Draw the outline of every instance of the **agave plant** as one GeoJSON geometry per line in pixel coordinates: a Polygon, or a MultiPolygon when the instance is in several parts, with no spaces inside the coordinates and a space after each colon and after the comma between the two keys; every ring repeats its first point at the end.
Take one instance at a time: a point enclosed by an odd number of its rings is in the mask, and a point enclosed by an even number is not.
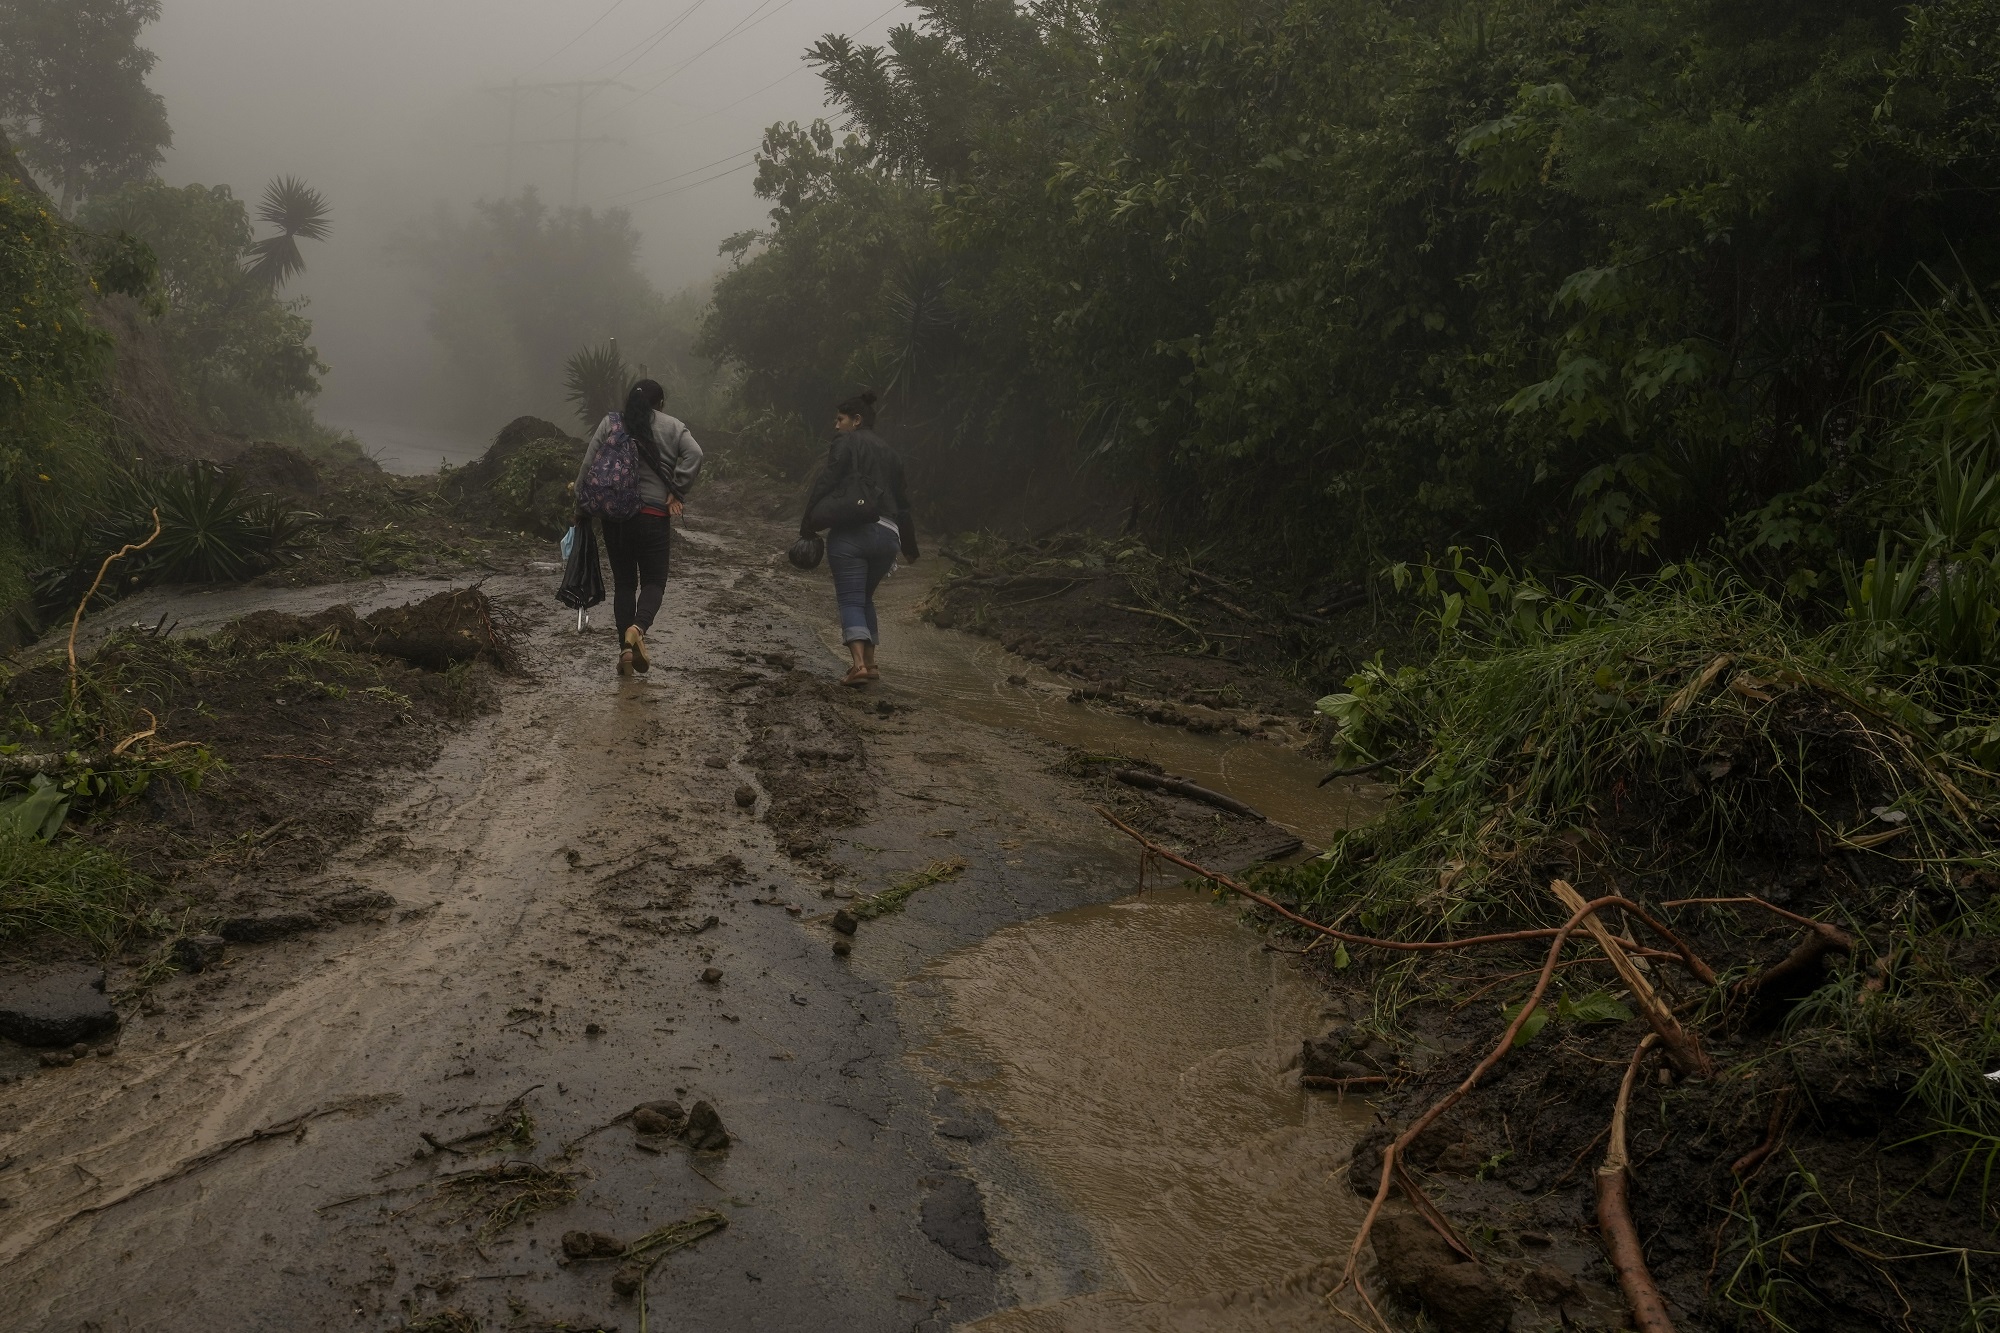
{"type": "Polygon", "coordinates": [[[605,415],[621,406],[632,381],[614,340],[597,347],[586,348],[569,357],[565,364],[566,401],[576,405],[578,415],[585,427],[594,427],[605,415]]]}
{"type": "Polygon", "coordinates": [[[330,232],[329,209],[325,196],[296,177],[284,176],[270,182],[256,211],[259,219],[280,229],[278,234],[250,245],[248,273],[257,281],[274,291],[306,266],[297,240],[325,240],[330,232]]]}

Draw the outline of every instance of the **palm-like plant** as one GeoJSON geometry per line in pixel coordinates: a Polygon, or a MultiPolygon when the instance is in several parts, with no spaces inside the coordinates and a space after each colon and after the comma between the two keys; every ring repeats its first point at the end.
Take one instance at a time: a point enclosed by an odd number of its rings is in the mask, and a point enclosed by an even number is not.
{"type": "Polygon", "coordinates": [[[329,207],[324,195],[296,177],[284,176],[270,182],[256,211],[259,219],[280,229],[278,234],[250,245],[248,273],[256,280],[274,291],[306,266],[298,244],[299,239],[325,240],[330,232],[329,207]]]}
{"type": "Polygon", "coordinates": [[[584,349],[569,357],[565,364],[566,401],[576,405],[579,418],[585,427],[594,427],[605,415],[621,406],[630,386],[630,373],[613,340],[601,346],[584,349]]]}

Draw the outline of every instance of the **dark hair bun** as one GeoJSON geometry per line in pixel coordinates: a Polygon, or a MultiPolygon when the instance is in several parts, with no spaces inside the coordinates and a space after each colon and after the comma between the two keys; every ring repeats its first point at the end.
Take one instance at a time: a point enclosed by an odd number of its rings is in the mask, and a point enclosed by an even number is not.
{"type": "Polygon", "coordinates": [[[878,402],[878,396],[873,390],[864,390],[859,396],[860,400],[864,403],[871,406],[878,402]]]}

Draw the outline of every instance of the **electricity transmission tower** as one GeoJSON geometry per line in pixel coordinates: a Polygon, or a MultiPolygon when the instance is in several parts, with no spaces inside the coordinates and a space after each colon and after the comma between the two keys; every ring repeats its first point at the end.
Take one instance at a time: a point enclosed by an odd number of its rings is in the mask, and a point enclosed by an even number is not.
{"type": "Polygon", "coordinates": [[[511,195],[515,178],[517,152],[520,147],[566,146],[570,148],[569,204],[573,207],[578,203],[581,161],[586,147],[618,142],[607,136],[585,136],[583,132],[584,112],[591,99],[608,88],[626,86],[611,80],[597,80],[528,84],[517,79],[508,85],[486,89],[488,93],[502,98],[506,105],[505,192],[511,195]],[[519,112],[524,99],[537,96],[553,96],[568,99],[572,112],[572,132],[568,136],[527,140],[519,139],[519,112]]]}

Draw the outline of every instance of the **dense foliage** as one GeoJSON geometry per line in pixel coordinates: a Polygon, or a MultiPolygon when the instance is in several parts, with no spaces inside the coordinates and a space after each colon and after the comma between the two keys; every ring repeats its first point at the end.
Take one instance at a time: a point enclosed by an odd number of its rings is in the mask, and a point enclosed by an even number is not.
{"type": "Polygon", "coordinates": [[[303,313],[304,299],[282,299],[266,273],[244,263],[256,246],[245,206],[227,186],[171,186],[149,179],[95,198],[79,212],[80,223],[100,231],[126,233],[144,242],[158,259],[163,314],[157,325],[179,393],[218,428],[256,437],[294,437],[310,429],[309,403],[326,368],[310,344],[311,326],[303,313]]]}
{"type": "Polygon", "coordinates": [[[1165,520],[1234,537],[1256,556],[1304,571],[1483,536],[1546,565],[1608,573],[1650,554],[1680,555],[1722,540],[1796,586],[1829,576],[1837,549],[1873,538],[1844,508],[1898,447],[1876,414],[1885,320],[1937,298],[1923,264],[1951,285],[1981,286],[1995,274],[1996,84],[1988,54],[2000,30],[1992,0],[1943,0],[1911,6],[1702,0],[1169,0],[936,0],[878,49],[829,36],[811,54],[849,131],[780,125],[767,134],[757,188],[774,202],[770,231],[733,242],[740,261],[719,286],[705,346],[741,365],[753,405],[814,415],[833,388],[874,380],[946,445],[1032,431],[1148,484],[1165,520]]]}

